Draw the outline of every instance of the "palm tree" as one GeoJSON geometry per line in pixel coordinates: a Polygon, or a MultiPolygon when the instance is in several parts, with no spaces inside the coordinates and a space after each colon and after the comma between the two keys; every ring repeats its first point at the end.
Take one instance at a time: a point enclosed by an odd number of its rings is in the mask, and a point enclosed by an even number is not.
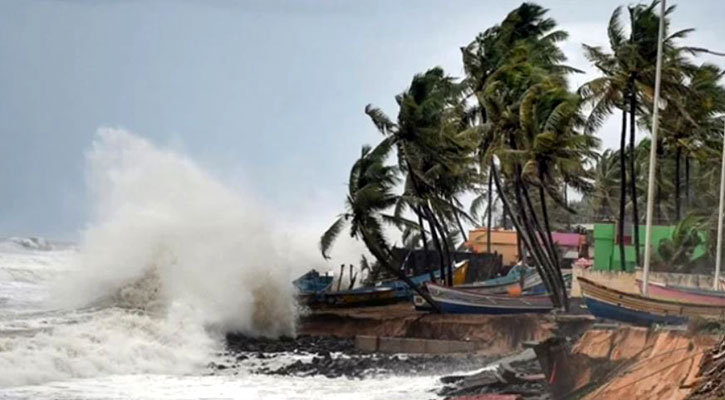
{"type": "MultiPolygon", "coordinates": [[[[556,255],[546,230],[551,231],[542,220],[529,195],[528,186],[532,184],[523,180],[522,158],[515,155],[526,150],[532,143],[525,140],[525,133],[521,123],[522,102],[529,89],[545,82],[555,86],[566,87],[566,74],[575,70],[562,64],[566,59],[558,44],[567,37],[567,33],[556,29],[556,23],[546,16],[547,10],[535,4],[525,3],[509,13],[502,23],[483,32],[470,44],[462,49],[464,65],[467,76],[464,82],[469,96],[475,96],[477,103],[471,110],[477,125],[470,129],[477,131],[480,138],[479,159],[482,178],[487,175],[495,183],[498,196],[504,204],[504,218],[508,217],[517,228],[520,251],[523,245],[536,260],[536,266],[551,292],[554,303],[566,308],[568,304],[556,255]],[[546,238],[546,245],[542,246],[542,238],[546,238]]],[[[492,189],[488,187],[487,195],[492,198],[492,189]]],[[[493,201],[489,198],[488,204],[490,209],[493,201]]]]}
{"type": "Polygon", "coordinates": [[[594,184],[593,189],[590,195],[592,199],[592,207],[596,220],[616,219],[616,203],[620,188],[619,167],[617,163],[620,157],[617,153],[607,148],[599,157],[593,170],[594,178],[593,176],[594,184]]]}
{"type": "Polygon", "coordinates": [[[428,301],[430,305],[436,306],[429,296],[410,280],[402,270],[393,265],[393,257],[392,252],[383,232],[383,225],[387,223],[414,226],[416,224],[385,212],[390,209],[396,204],[398,197],[393,191],[399,181],[396,167],[385,165],[385,161],[392,147],[392,140],[386,138],[377,146],[373,149],[368,146],[363,146],[360,158],[356,161],[351,170],[348,185],[348,194],[346,202],[346,211],[338,216],[337,220],[324,233],[320,240],[320,249],[323,257],[329,258],[328,254],[335,240],[348,223],[350,227],[350,236],[363,241],[370,252],[384,269],[395,275],[428,301]]]}
{"type": "MultiPolygon", "coordinates": [[[[501,23],[480,34],[468,46],[461,48],[466,76],[464,83],[470,96],[475,96],[478,104],[471,109],[472,115],[477,117],[482,139],[480,149],[480,171],[483,177],[488,176],[486,193],[487,201],[488,228],[490,232],[493,201],[493,181],[491,173],[487,169],[491,162],[491,156],[503,147],[506,139],[499,128],[490,126],[490,113],[496,111],[491,109],[500,104],[487,104],[489,85],[496,80],[495,73],[514,56],[524,50],[530,63],[543,71],[560,74],[576,70],[560,64],[567,59],[557,44],[567,38],[567,33],[556,29],[556,23],[553,19],[546,17],[548,10],[534,3],[523,3],[521,6],[511,11],[501,23]]],[[[520,191],[518,182],[514,182],[514,191],[520,191]]],[[[519,240],[519,251],[521,254],[521,244],[519,240]]],[[[504,188],[511,185],[504,183],[504,188]]]]}
{"type": "Polygon", "coordinates": [[[401,215],[408,208],[417,215],[423,232],[423,220],[427,220],[432,238],[439,255],[441,274],[451,286],[453,261],[451,253],[453,246],[449,246],[452,236],[450,226],[456,226],[465,241],[465,233],[460,218],[471,219],[463,210],[457,196],[471,187],[476,174],[473,155],[479,141],[475,132],[463,129],[468,123],[461,101],[459,86],[439,68],[434,68],[414,77],[408,90],[395,97],[400,107],[396,123],[379,109],[368,104],[365,110],[381,133],[392,141],[396,148],[399,167],[405,174],[404,192],[396,207],[396,215],[401,215]]]}
{"type": "MultiPolygon", "coordinates": [[[[725,111],[725,91],[719,82],[725,72],[715,65],[709,64],[703,64],[688,73],[685,91],[675,96],[671,96],[671,102],[676,112],[664,113],[662,120],[663,133],[665,146],[674,150],[675,156],[674,178],[675,192],[675,215],[678,221],[682,218],[681,169],[683,151],[688,161],[690,144],[698,142],[700,138],[710,136],[713,132],[717,132],[722,128],[714,116],[725,111]]],[[[689,171],[687,171],[686,184],[686,192],[689,192],[689,171]]]]}
{"type": "MultiPolygon", "coordinates": [[[[608,27],[608,35],[611,53],[607,53],[598,47],[584,45],[585,55],[604,75],[582,86],[579,91],[593,106],[588,122],[589,131],[597,128],[615,108],[622,111],[622,126],[620,140],[620,195],[619,238],[623,237],[627,184],[626,161],[629,157],[629,189],[632,202],[632,221],[634,229],[635,262],[640,265],[639,227],[639,219],[636,181],[635,155],[636,117],[647,113],[647,108],[641,105],[651,104],[654,81],[659,21],[655,8],[660,3],[656,0],[648,5],[640,4],[628,7],[629,15],[629,35],[627,39],[621,20],[622,7],[617,7],[611,16],[608,27]],[[626,146],[627,118],[629,116],[629,146],[626,146]]],[[[662,87],[666,97],[670,94],[680,92],[683,73],[690,67],[682,56],[686,52],[693,52],[694,48],[676,47],[675,41],[684,37],[693,30],[687,29],[665,35],[664,46],[665,59],[662,76],[662,87]]],[[[624,254],[624,244],[620,239],[621,268],[625,269],[624,254]]],[[[675,10],[673,5],[667,9],[665,18],[675,10]]],[[[664,25],[669,26],[667,18],[664,25]]]]}

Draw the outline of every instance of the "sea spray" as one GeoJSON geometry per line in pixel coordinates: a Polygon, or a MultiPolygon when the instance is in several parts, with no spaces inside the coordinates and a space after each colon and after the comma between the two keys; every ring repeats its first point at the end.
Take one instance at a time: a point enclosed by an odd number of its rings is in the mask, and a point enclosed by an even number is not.
{"type": "MultiPolygon", "coordinates": [[[[63,298],[83,302],[115,294],[136,284],[137,295],[163,304],[182,302],[196,309],[204,325],[226,330],[239,330],[254,334],[273,336],[294,333],[295,307],[291,283],[293,248],[280,252],[271,229],[273,219],[250,199],[229,189],[203,171],[187,158],[173,152],[157,148],[147,141],[121,130],[105,129],[100,132],[87,156],[89,164],[88,184],[94,201],[93,218],[82,238],[78,274],[72,277],[63,298]],[[138,286],[137,281],[151,278],[155,284],[138,286]],[[265,313],[254,312],[264,305],[265,313]]],[[[126,294],[127,300],[133,301],[133,290],[126,294]]]]}
{"type": "Polygon", "coordinates": [[[52,291],[47,310],[67,310],[66,318],[30,336],[0,336],[0,386],[12,386],[96,375],[149,373],[184,374],[202,370],[222,344],[221,335],[228,330],[269,337],[294,334],[296,313],[291,279],[311,264],[310,250],[300,252],[288,245],[281,250],[271,216],[249,198],[226,187],[182,155],[155,146],[146,140],[122,130],[106,129],[100,131],[87,155],[89,191],[93,200],[92,217],[83,233],[73,265],[52,291]]]}

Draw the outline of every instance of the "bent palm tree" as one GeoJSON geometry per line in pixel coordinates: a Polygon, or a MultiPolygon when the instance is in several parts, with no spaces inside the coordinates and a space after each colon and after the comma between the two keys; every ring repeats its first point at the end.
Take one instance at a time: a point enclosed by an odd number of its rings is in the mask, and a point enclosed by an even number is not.
{"type": "Polygon", "coordinates": [[[321,237],[320,242],[320,249],[323,257],[329,258],[328,254],[335,240],[342,231],[347,223],[350,227],[350,236],[363,241],[370,252],[377,260],[383,268],[395,275],[429,302],[433,307],[437,309],[436,305],[429,296],[410,280],[401,269],[393,265],[393,255],[383,232],[383,225],[387,223],[398,224],[417,225],[400,217],[384,213],[395,205],[398,196],[393,191],[398,181],[396,174],[396,167],[385,165],[385,160],[391,149],[391,140],[387,138],[372,150],[369,146],[363,146],[360,158],[356,161],[351,170],[348,185],[348,194],[346,202],[346,209],[321,237]]]}

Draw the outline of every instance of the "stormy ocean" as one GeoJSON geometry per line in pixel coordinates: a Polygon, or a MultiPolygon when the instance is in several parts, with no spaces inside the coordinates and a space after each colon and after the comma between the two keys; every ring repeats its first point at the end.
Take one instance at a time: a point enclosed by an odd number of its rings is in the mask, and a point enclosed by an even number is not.
{"type": "MultiPolygon", "coordinates": [[[[258,206],[227,188],[181,154],[157,148],[145,140],[122,130],[101,130],[87,156],[87,179],[94,206],[88,223],[77,243],[60,243],[37,238],[13,237],[0,240],[0,398],[15,399],[233,399],[389,399],[434,398],[435,377],[382,375],[361,379],[264,375],[254,373],[258,360],[241,361],[235,368],[221,371],[210,366],[224,362],[224,332],[235,331],[254,336],[294,335],[298,312],[290,282],[305,255],[276,248],[275,233],[258,206]]],[[[267,362],[283,365],[310,355],[284,353],[267,362]]]]}

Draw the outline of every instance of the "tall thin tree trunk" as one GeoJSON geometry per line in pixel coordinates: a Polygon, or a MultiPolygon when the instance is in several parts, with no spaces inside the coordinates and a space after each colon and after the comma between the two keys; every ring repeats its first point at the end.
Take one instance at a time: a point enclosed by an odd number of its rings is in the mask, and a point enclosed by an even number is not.
{"type": "MultiPolygon", "coordinates": [[[[553,259],[556,275],[556,277],[559,281],[559,283],[564,291],[566,286],[562,275],[558,252],[552,237],[550,224],[545,193],[543,187],[539,187],[539,193],[544,223],[550,246],[551,255],[553,259]]],[[[566,310],[570,309],[569,308],[568,300],[567,296],[563,296],[562,301],[566,310]]],[[[544,178],[540,173],[540,179],[544,178]]]]}
{"type": "Polygon", "coordinates": [[[685,158],[685,201],[686,199],[685,205],[685,209],[686,213],[690,208],[691,206],[690,187],[690,158],[686,153],[685,158]]]}
{"type": "Polygon", "coordinates": [[[675,213],[677,221],[681,220],[681,198],[680,169],[681,157],[682,149],[678,144],[677,146],[675,158],[675,213]]]}
{"type": "Polygon", "coordinates": [[[629,145],[629,157],[630,181],[630,192],[633,208],[632,217],[633,227],[635,262],[637,266],[641,265],[640,260],[639,220],[638,207],[638,200],[636,184],[637,180],[635,165],[635,159],[636,111],[636,97],[634,81],[634,77],[630,77],[630,98],[629,125],[630,130],[629,145]]]}
{"type": "Polygon", "coordinates": [[[422,207],[426,214],[426,218],[428,221],[431,234],[434,244],[438,253],[440,278],[442,282],[445,282],[445,266],[444,255],[442,247],[439,239],[437,233],[432,217],[430,215],[430,210],[424,205],[422,207]]]}
{"type": "Polygon", "coordinates": [[[428,254],[428,243],[421,211],[419,206],[413,208],[418,217],[418,220],[421,232],[421,236],[423,243],[423,253],[424,251],[423,258],[425,267],[430,276],[430,280],[433,282],[436,282],[435,276],[432,269],[430,268],[428,254]]]}
{"type": "Polygon", "coordinates": [[[554,258],[551,256],[554,254],[553,245],[549,235],[545,232],[544,225],[540,222],[535,209],[532,202],[526,185],[522,184],[522,190],[523,198],[526,203],[528,207],[527,214],[530,215],[530,220],[531,218],[533,228],[536,230],[548,252],[547,255],[550,262],[554,263],[554,258]]]}
{"type": "MultiPolygon", "coordinates": [[[[494,175],[494,180],[505,210],[503,211],[508,211],[511,216],[512,221],[518,232],[522,232],[525,245],[531,250],[531,254],[535,261],[535,267],[542,279],[549,292],[552,302],[555,307],[562,307],[561,300],[560,289],[553,278],[549,273],[546,260],[542,257],[540,252],[536,250],[536,245],[530,236],[524,228],[523,224],[526,220],[526,216],[521,216],[522,221],[518,221],[514,213],[511,205],[502,189],[501,183],[492,160],[491,165],[492,172],[494,175]]],[[[566,296],[565,291],[563,296],[566,296]]]]}
{"type": "MultiPolygon", "coordinates": [[[[447,274],[447,278],[448,286],[453,286],[452,268],[454,261],[450,248],[448,245],[448,241],[444,239],[444,249],[446,253],[447,263],[447,269],[446,267],[447,274]]],[[[445,222],[446,221],[439,217],[439,222],[442,221],[440,229],[441,228],[447,238],[450,239],[451,237],[445,222]]]]}
{"type": "Polygon", "coordinates": [[[493,177],[490,171],[489,173],[488,186],[488,204],[487,227],[487,253],[491,254],[491,239],[492,231],[491,233],[492,225],[492,217],[493,207],[492,198],[493,200],[492,191],[493,177]]]}
{"type": "Polygon", "coordinates": [[[453,214],[457,223],[460,232],[462,237],[463,242],[467,242],[467,236],[464,229],[459,216],[452,197],[449,200],[450,208],[451,206],[451,211],[453,214]]]}
{"type": "Polygon", "coordinates": [[[618,228],[619,245],[620,253],[620,268],[622,272],[626,270],[624,235],[625,209],[626,199],[626,147],[626,132],[627,114],[625,108],[622,111],[622,125],[620,141],[620,196],[618,228]]]}
{"type": "MultiPolygon", "coordinates": [[[[544,245],[541,251],[542,255],[552,267],[552,277],[564,288],[565,286],[561,272],[558,256],[551,234],[551,230],[547,219],[543,225],[539,220],[527,189],[526,185],[522,181],[521,185],[523,197],[528,208],[526,212],[530,217],[529,219],[536,235],[544,245]]],[[[568,309],[568,300],[562,297],[561,301],[568,309]]],[[[542,208],[543,216],[549,217],[547,212],[542,208]]],[[[543,174],[539,174],[539,178],[543,183],[543,174]]],[[[543,197],[542,207],[546,207],[545,200],[543,197]]],[[[543,194],[543,188],[539,186],[540,194],[543,194]]]]}
{"type": "Polygon", "coordinates": [[[451,263],[448,248],[448,243],[446,233],[437,218],[434,212],[428,204],[425,208],[430,221],[432,222],[432,228],[434,232],[437,231],[437,234],[433,236],[439,241],[439,250],[441,253],[441,280],[450,286],[450,284],[446,278],[446,273],[447,269],[446,265],[451,263]]]}
{"type": "Polygon", "coordinates": [[[377,242],[371,238],[369,233],[364,229],[362,232],[362,239],[366,246],[372,254],[379,262],[381,266],[396,276],[401,280],[409,287],[425,299],[434,310],[436,312],[440,313],[441,311],[438,305],[430,296],[427,292],[422,290],[419,286],[413,283],[407,275],[398,268],[391,265],[389,260],[392,260],[392,252],[388,249],[380,249],[377,244],[377,242]]]}
{"type": "MultiPolygon", "coordinates": [[[[435,218],[432,212],[429,208],[427,204],[420,207],[425,211],[425,213],[431,229],[431,234],[435,245],[439,254],[440,266],[441,280],[445,281],[445,267],[442,248],[435,229],[435,218]]],[[[413,169],[408,159],[406,159],[406,166],[418,199],[422,199],[421,191],[418,185],[417,178],[413,169]]],[[[401,147],[399,151],[404,151],[401,147]]]]}

